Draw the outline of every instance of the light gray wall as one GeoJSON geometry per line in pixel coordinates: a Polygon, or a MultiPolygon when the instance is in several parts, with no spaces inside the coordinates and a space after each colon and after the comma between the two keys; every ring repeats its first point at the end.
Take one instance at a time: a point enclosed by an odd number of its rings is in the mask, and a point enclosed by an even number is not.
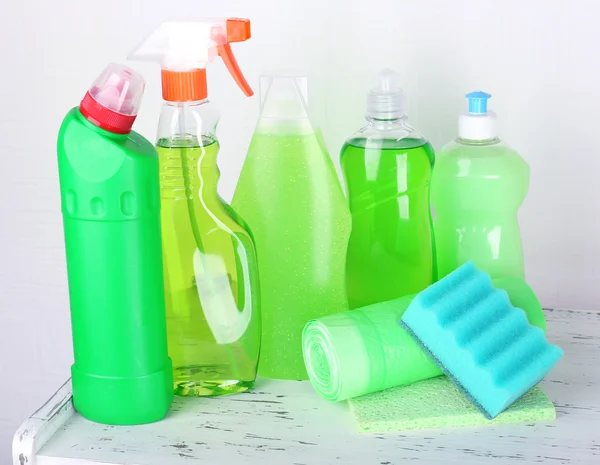
{"type": "MultiPolygon", "coordinates": [[[[335,161],[343,139],[363,124],[364,94],[380,67],[394,67],[401,75],[409,98],[410,121],[438,147],[455,135],[456,117],[465,107],[464,92],[480,88],[494,94],[490,105],[499,115],[501,135],[525,157],[533,169],[530,193],[520,215],[529,281],[545,305],[596,309],[598,305],[600,249],[597,245],[600,229],[596,208],[600,197],[599,166],[600,134],[598,112],[600,97],[598,6],[595,1],[452,0],[391,0],[372,2],[357,0],[232,0],[211,3],[194,0],[107,0],[96,2],[76,0],[34,1],[25,2],[7,1],[2,12],[0,73],[0,225],[0,462],[6,463],[12,431],[68,376],[72,356],[55,150],[56,132],[67,109],[76,105],[90,83],[109,61],[124,61],[126,55],[160,20],[222,16],[252,17],[254,38],[250,42],[232,45],[252,85],[257,86],[259,72],[284,68],[307,69],[311,76],[312,105],[321,123],[335,161]]],[[[221,190],[227,199],[231,196],[257,116],[258,99],[244,99],[220,63],[215,63],[209,71],[210,95],[224,113],[220,128],[222,181],[221,190]]],[[[133,64],[148,80],[147,92],[136,129],[153,140],[160,106],[159,73],[157,66],[133,64]]]]}

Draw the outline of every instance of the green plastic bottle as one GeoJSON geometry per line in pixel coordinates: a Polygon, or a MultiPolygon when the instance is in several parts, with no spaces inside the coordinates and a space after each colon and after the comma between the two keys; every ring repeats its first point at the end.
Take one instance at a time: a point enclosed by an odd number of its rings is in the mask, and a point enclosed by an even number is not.
{"type": "Polygon", "coordinates": [[[347,140],[341,151],[341,164],[347,189],[352,220],[352,231],[349,242],[347,262],[347,290],[350,309],[357,308],[419,292],[429,286],[435,279],[433,234],[429,202],[429,187],[434,161],[434,151],[428,141],[407,124],[402,91],[397,85],[397,76],[392,70],[383,70],[379,76],[379,85],[367,94],[367,125],[347,140]]]}
{"type": "Polygon", "coordinates": [[[74,406],[86,419],[102,423],[124,425],[147,423],[163,419],[173,399],[171,363],[167,350],[161,250],[157,154],[151,143],[131,130],[144,89],[144,80],[133,71],[121,65],[110,64],[100,76],[77,108],[73,108],[63,121],[58,137],[58,160],[69,287],[74,353],[72,380],[74,406]]]}
{"type": "Polygon", "coordinates": [[[303,327],[309,320],[347,309],[344,268],[350,225],[350,215],[333,164],[319,131],[314,128],[309,119],[306,95],[307,81],[305,77],[283,76],[262,76],[261,81],[261,116],[251,142],[234,196],[232,205],[248,222],[255,236],[260,274],[263,323],[262,342],[259,371],[262,376],[280,379],[307,379],[307,372],[303,362],[301,338],[303,327]]]}
{"type": "Polygon", "coordinates": [[[459,117],[459,137],[448,144],[440,151],[432,179],[431,195],[435,214],[434,228],[437,246],[438,269],[440,278],[448,274],[469,260],[473,260],[476,266],[496,278],[508,276],[524,278],[524,261],[517,212],[527,193],[529,182],[529,166],[520,156],[497,137],[495,113],[487,110],[487,101],[491,95],[478,91],[466,95],[469,100],[469,112],[459,117]]]}
{"type": "Polygon", "coordinates": [[[220,55],[246,95],[252,95],[252,91],[241,74],[231,53],[229,41],[241,41],[250,38],[249,20],[240,19],[217,19],[189,22],[167,22],[158,27],[132,54],[129,58],[154,61],[158,59],[161,66],[164,103],[159,122],[157,146],[160,164],[161,219],[169,352],[173,361],[175,394],[185,396],[214,396],[239,393],[250,389],[255,382],[260,345],[260,305],[257,261],[252,235],[246,224],[217,193],[219,170],[217,164],[219,145],[216,134],[219,113],[208,99],[205,65],[216,55],[220,55]]]}

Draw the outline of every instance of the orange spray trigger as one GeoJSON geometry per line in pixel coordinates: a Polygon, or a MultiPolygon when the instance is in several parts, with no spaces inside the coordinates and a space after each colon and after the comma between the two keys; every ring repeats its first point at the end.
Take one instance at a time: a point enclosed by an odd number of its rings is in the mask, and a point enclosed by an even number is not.
{"type": "Polygon", "coordinates": [[[250,20],[241,18],[230,18],[226,20],[227,40],[228,43],[245,41],[251,38],[250,20]]]}
{"type": "Polygon", "coordinates": [[[253,95],[254,93],[241,71],[241,70],[233,53],[229,43],[225,43],[217,46],[218,52],[229,72],[244,94],[249,97],[253,95]]]}

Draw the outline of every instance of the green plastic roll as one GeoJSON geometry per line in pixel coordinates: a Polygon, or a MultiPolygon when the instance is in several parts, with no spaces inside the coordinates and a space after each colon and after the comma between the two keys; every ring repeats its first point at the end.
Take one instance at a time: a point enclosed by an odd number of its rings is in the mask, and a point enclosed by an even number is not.
{"type": "MultiPolygon", "coordinates": [[[[303,331],[303,355],[310,381],[319,395],[325,399],[334,402],[344,400],[397,386],[405,385],[444,374],[440,369],[398,322],[416,294],[397,299],[327,316],[308,322],[303,331]]],[[[520,278],[511,277],[493,280],[495,287],[506,291],[513,305],[524,310],[530,323],[545,331],[546,324],[542,308],[532,289],[520,278]]]]}

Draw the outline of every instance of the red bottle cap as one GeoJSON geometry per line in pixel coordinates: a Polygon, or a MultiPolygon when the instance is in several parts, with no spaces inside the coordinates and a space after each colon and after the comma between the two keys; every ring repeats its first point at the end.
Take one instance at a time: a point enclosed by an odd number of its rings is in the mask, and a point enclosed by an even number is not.
{"type": "Polygon", "coordinates": [[[145,85],[144,79],[137,73],[131,69],[122,65],[113,63],[108,65],[107,67],[94,83],[81,102],[79,109],[84,117],[97,126],[108,131],[119,134],[126,134],[130,132],[138,112],[145,85]]]}

